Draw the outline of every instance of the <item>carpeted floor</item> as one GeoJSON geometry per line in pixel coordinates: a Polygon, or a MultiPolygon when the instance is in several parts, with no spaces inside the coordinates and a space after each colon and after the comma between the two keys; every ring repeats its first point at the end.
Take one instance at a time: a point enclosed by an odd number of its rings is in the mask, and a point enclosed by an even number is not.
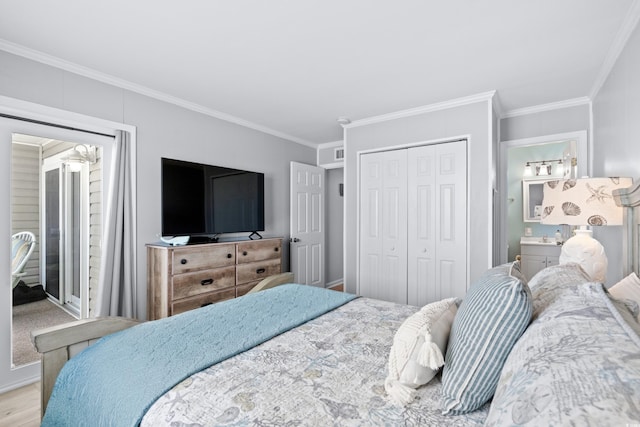
{"type": "Polygon", "coordinates": [[[33,330],[57,325],[76,320],[74,317],[47,299],[38,301],[13,307],[13,364],[16,366],[27,364],[40,360],[40,354],[37,353],[30,340],[30,332],[33,330]]]}

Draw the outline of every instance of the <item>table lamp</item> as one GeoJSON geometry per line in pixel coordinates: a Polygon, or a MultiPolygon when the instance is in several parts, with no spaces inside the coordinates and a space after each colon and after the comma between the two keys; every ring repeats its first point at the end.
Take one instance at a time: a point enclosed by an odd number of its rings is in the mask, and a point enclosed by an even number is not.
{"type": "Polygon", "coordinates": [[[572,262],[578,263],[590,276],[593,281],[605,283],[608,261],[603,247],[597,240],[592,237],[592,231],[585,226],[607,226],[623,224],[623,211],[621,207],[616,205],[612,193],[613,189],[625,188],[632,185],[632,178],[607,177],[605,178],[585,178],[562,180],[548,180],[543,187],[543,194],[541,223],[558,225],[562,224],[580,226],[575,232],[575,236],[569,239],[563,244],[559,260],[560,264],[572,262]]]}

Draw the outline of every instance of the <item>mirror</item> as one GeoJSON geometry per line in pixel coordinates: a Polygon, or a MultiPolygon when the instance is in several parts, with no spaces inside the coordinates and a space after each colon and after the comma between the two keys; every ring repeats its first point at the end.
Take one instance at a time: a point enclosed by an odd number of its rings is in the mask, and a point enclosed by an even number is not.
{"type": "Polygon", "coordinates": [[[549,181],[549,179],[543,180],[522,180],[523,212],[523,222],[540,222],[542,212],[543,190],[543,186],[546,181],[549,181]]]}
{"type": "Polygon", "coordinates": [[[97,281],[96,256],[99,252],[91,242],[99,242],[100,209],[97,202],[102,186],[101,163],[94,157],[83,162],[74,157],[78,147],[95,153],[95,147],[41,136],[12,133],[11,219],[12,245],[12,266],[18,263],[22,241],[14,237],[29,233],[33,238],[33,250],[26,255],[19,271],[12,271],[12,366],[18,367],[40,361],[40,356],[31,345],[30,334],[32,330],[64,323],[88,317],[90,300],[90,280],[97,281]]]}

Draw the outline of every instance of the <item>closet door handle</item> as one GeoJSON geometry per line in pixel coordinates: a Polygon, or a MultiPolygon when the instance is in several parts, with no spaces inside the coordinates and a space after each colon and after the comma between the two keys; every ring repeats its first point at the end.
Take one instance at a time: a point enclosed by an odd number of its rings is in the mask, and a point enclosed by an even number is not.
{"type": "Polygon", "coordinates": [[[211,278],[207,279],[205,279],[200,282],[202,286],[204,286],[212,284],[215,281],[211,278]]]}
{"type": "Polygon", "coordinates": [[[256,274],[261,274],[265,272],[267,270],[264,268],[260,268],[256,270],[256,274]]]}

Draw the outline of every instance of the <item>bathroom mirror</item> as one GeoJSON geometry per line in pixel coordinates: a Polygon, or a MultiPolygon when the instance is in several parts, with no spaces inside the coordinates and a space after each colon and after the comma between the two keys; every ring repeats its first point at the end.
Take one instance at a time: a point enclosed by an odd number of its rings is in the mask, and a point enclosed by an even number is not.
{"type": "Polygon", "coordinates": [[[543,189],[543,184],[551,179],[544,179],[542,180],[523,180],[522,183],[523,209],[523,222],[540,222],[542,211],[543,189]]]}

